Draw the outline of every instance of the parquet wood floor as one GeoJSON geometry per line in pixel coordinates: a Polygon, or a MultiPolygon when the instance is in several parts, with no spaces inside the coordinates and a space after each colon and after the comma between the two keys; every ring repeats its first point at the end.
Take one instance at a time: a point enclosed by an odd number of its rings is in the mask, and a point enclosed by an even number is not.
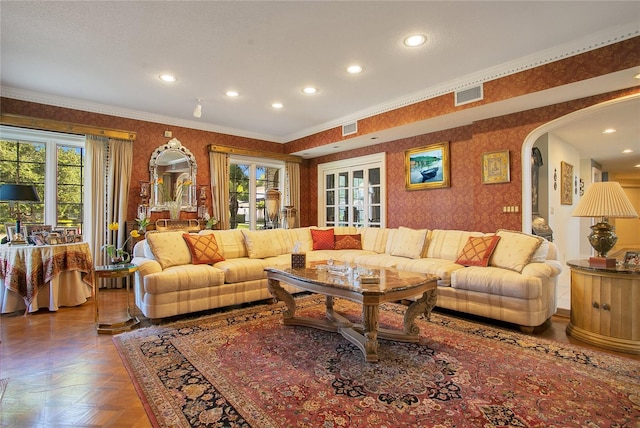
{"type": "MultiPolygon", "coordinates": [[[[0,379],[7,381],[6,390],[0,401],[0,427],[113,427],[142,428],[151,426],[138,396],[110,336],[96,334],[93,301],[77,307],[63,308],[56,312],[39,311],[25,317],[22,313],[1,315],[0,320],[0,379]]],[[[109,290],[101,293],[101,321],[109,321],[119,314],[123,316],[126,305],[124,290],[109,290]]],[[[565,331],[568,318],[555,316],[545,330],[534,332],[534,336],[550,338],[566,343],[582,344],[566,336],[565,331]]],[[[639,356],[610,352],[630,359],[640,359],[639,356]]],[[[142,319],[142,326],[149,326],[150,321],[142,319]]]]}

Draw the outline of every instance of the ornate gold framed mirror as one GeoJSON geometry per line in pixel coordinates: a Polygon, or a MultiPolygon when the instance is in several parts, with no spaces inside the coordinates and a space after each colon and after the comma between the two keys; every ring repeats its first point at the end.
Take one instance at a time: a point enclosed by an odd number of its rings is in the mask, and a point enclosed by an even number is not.
{"type": "Polygon", "coordinates": [[[174,205],[180,211],[194,212],[197,210],[196,187],[197,164],[194,155],[174,137],[173,139],[155,149],[152,154],[149,164],[151,190],[150,207],[152,211],[163,211],[173,209],[174,205]]]}

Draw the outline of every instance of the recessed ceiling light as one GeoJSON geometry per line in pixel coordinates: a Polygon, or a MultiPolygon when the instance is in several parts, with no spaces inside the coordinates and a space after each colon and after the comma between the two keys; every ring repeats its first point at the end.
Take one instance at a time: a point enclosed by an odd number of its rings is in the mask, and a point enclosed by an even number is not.
{"type": "Polygon", "coordinates": [[[602,131],[603,134],[608,134],[615,133],[617,129],[609,128],[602,131]]]}
{"type": "Polygon", "coordinates": [[[306,87],[302,89],[302,91],[304,94],[311,95],[317,93],[317,89],[314,87],[306,87]]]}
{"type": "Polygon", "coordinates": [[[280,109],[283,108],[283,104],[278,102],[275,102],[274,104],[273,102],[271,106],[276,109],[280,109]]]}
{"type": "Polygon", "coordinates": [[[640,79],[640,73],[639,73],[634,76],[636,79],[640,79]]]}
{"type": "Polygon", "coordinates": [[[225,93],[227,97],[238,97],[239,95],[238,91],[230,90],[225,93]]]}
{"type": "Polygon", "coordinates": [[[176,81],[177,80],[174,75],[168,74],[162,74],[158,77],[163,81],[168,83],[172,83],[176,81]]]}
{"type": "Polygon", "coordinates": [[[631,149],[625,149],[621,152],[625,154],[631,153],[634,151],[631,149]]]}
{"type": "Polygon", "coordinates": [[[417,35],[412,35],[405,38],[403,42],[405,46],[410,47],[417,47],[423,45],[426,41],[426,36],[421,34],[415,34],[417,35]]]}
{"type": "Polygon", "coordinates": [[[346,69],[348,73],[353,74],[357,74],[362,72],[363,68],[362,66],[358,65],[351,65],[346,69]]]}
{"type": "Polygon", "coordinates": [[[640,164],[637,164],[633,167],[640,168],[640,164]]]}

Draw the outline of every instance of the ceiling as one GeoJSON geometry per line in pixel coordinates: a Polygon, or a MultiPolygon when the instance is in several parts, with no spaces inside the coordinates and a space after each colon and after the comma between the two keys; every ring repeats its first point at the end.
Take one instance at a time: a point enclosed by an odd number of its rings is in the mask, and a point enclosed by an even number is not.
{"type": "MultiPolygon", "coordinates": [[[[354,1],[162,2],[133,1],[111,2],[1,1],[0,6],[0,89],[3,96],[72,108],[283,143],[431,97],[640,34],[640,2],[591,1],[517,2],[354,1]],[[425,46],[407,49],[401,40],[413,32],[428,36],[425,46]],[[358,75],[349,75],[344,69],[355,62],[365,69],[358,75]],[[178,78],[172,85],[161,82],[157,76],[169,72],[178,78]],[[192,114],[198,98],[202,99],[202,116],[196,119],[192,114]],[[315,95],[303,95],[301,89],[308,84],[319,88],[315,95]],[[231,88],[241,94],[233,99],[224,95],[231,88]],[[270,105],[277,100],[285,106],[277,111],[270,105]]],[[[349,141],[350,146],[373,144],[466,123],[504,111],[517,111],[640,84],[631,78],[639,69],[557,89],[402,127],[349,141]]],[[[629,111],[616,110],[605,120],[628,118],[635,127],[600,140],[585,134],[590,127],[599,127],[596,117],[557,131],[568,143],[590,141],[596,149],[613,147],[609,138],[620,138],[640,155],[637,102],[629,111]]],[[[309,158],[332,151],[331,144],[300,154],[309,158]]],[[[614,150],[601,150],[595,159],[607,157],[614,150]]]]}

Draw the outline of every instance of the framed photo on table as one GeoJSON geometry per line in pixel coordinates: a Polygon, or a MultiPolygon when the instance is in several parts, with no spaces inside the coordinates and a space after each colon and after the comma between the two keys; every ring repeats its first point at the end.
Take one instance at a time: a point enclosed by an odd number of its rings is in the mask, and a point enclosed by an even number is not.
{"type": "Polygon", "coordinates": [[[627,266],[636,267],[640,267],[640,253],[636,251],[627,251],[625,254],[624,261],[624,265],[627,266]]]}
{"type": "Polygon", "coordinates": [[[449,142],[438,143],[405,151],[405,181],[406,189],[411,190],[417,190],[450,187],[449,142]]]}
{"type": "Polygon", "coordinates": [[[487,152],[482,154],[482,184],[491,184],[506,183],[510,182],[510,165],[509,150],[504,150],[502,151],[487,152]]]}
{"type": "MultiPolygon", "coordinates": [[[[13,236],[16,232],[16,228],[15,223],[7,223],[6,222],[5,227],[7,238],[8,242],[9,241],[13,240],[13,236]]],[[[21,228],[23,237],[26,241],[27,233],[26,235],[26,230],[24,225],[21,226],[21,228]]]]}

